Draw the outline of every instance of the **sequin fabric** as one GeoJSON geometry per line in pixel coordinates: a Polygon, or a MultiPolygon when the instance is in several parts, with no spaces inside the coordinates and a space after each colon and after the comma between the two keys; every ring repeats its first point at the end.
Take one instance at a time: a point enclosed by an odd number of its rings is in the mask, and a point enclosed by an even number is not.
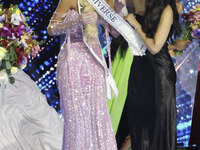
{"type": "MultiPolygon", "coordinates": [[[[117,148],[115,138],[113,131],[109,112],[107,104],[106,89],[105,72],[103,68],[93,56],[89,50],[83,42],[83,38],[81,29],[80,25],[70,30],[70,33],[67,33],[67,41],[62,47],[58,57],[57,80],[60,96],[61,103],[61,107],[64,119],[64,131],[63,150],[116,150],[117,148]]],[[[102,59],[101,49],[97,38],[96,40],[97,44],[93,46],[95,53],[102,59]]],[[[79,14],[76,11],[70,10],[67,14],[67,19],[74,18],[79,14]]]]}

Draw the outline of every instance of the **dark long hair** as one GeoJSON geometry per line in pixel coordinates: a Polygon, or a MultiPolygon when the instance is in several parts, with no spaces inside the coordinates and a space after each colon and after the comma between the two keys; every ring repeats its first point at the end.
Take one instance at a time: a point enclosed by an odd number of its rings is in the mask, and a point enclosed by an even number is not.
{"type": "MultiPolygon", "coordinates": [[[[175,40],[171,37],[173,36],[175,38],[180,35],[181,31],[181,26],[179,22],[179,16],[176,5],[176,0],[146,0],[146,8],[144,17],[142,20],[142,16],[137,16],[136,18],[140,23],[142,25],[142,29],[148,38],[153,38],[156,32],[161,16],[163,11],[168,4],[170,5],[173,11],[173,23],[168,37],[170,42],[172,42],[175,40]]],[[[120,51],[121,56],[123,57],[123,56],[126,51],[128,47],[128,45],[126,41],[124,40],[122,36],[118,37],[120,38],[114,39],[113,38],[111,45],[112,53],[112,57],[113,59],[119,47],[120,46],[121,46],[120,51]]]]}
{"type": "Polygon", "coordinates": [[[168,37],[171,38],[172,38],[172,34],[176,37],[180,35],[181,31],[181,27],[179,21],[179,16],[176,5],[176,1],[174,0],[146,0],[146,8],[144,18],[144,23],[142,26],[143,31],[145,32],[147,37],[152,38],[153,38],[156,32],[161,16],[162,13],[165,8],[168,4],[170,5],[173,11],[173,24],[172,24],[170,32],[168,37]]]}
{"type": "Polygon", "coordinates": [[[125,52],[126,52],[128,48],[128,44],[126,40],[120,35],[118,38],[113,38],[111,44],[111,55],[112,61],[114,59],[116,54],[119,49],[120,51],[120,56],[123,57],[125,52]]]}

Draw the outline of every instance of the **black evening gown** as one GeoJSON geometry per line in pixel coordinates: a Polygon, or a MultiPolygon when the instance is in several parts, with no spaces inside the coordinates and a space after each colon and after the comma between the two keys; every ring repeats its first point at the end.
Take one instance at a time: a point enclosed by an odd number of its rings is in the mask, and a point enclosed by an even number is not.
{"type": "MultiPolygon", "coordinates": [[[[128,93],[126,101],[120,122],[116,137],[118,145],[119,149],[129,132],[131,136],[131,142],[132,150],[176,150],[176,110],[175,91],[176,75],[173,63],[168,51],[166,43],[158,54],[153,55],[147,50],[145,56],[134,56],[133,62],[131,68],[128,89],[128,93]]],[[[137,15],[136,18],[143,25],[143,17],[137,15]]]]}
{"type": "Polygon", "coordinates": [[[153,55],[147,50],[146,56],[140,57],[135,57],[131,68],[131,72],[129,80],[128,94],[125,107],[127,115],[128,124],[130,131],[131,138],[132,150],[176,150],[176,113],[175,90],[176,74],[172,60],[168,52],[167,45],[165,45],[157,55],[153,55]]]}

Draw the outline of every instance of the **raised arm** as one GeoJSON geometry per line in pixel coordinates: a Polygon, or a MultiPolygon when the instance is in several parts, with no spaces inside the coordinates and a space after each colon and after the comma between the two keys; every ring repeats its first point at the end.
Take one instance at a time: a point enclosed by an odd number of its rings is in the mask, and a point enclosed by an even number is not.
{"type": "Polygon", "coordinates": [[[141,26],[137,20],[135,18],[133,14],[131,14],[127,15],[125,19],[133,26],[145,44],[150,52],[153,54],[155,54],[159,52],[163,46],[166,41],[171,28],[171,26],[173,22],[173,12],[172,8],[168,5],[167,5],[162,14],[160,20],[158,27],[155,34],[154,38],[150,38],[146,37],[146,34],[142,31],[141,26]]]}
{"type": "Polygon", "coordinates": [[[71,9],[75,9],[73,10],[78,11],[78,7],[77,0],[61,0],[58,5],[58,6],[51,19],[47,29],[49,35],[59,35],[64,34],[70,29],[77,26],[89,24],[95,22],[96,22],[97,18],[97,14],[95,12],[89,13],[84,13],[81,15],[76,16],[78,17],[71,18],[67,22],[66,18],[67,12],[71,9]]]}
{"type": "Polygon", "coordinates": [[[75,0],[74,1],[66,0],[60,0],[60,1],[57,7],[55,12],[54,12],[49,24],[47,30],[49,35],[56,35],[60,33],[62,33],[62,29],[61,29],[63,25],[59,25],[65,18],[65,14],[71,9],[69,8],[74,8],[75,10],[77,9],[76,2],[75,0]],[[56,32],[57,29],[57,34],[56,32]]]}

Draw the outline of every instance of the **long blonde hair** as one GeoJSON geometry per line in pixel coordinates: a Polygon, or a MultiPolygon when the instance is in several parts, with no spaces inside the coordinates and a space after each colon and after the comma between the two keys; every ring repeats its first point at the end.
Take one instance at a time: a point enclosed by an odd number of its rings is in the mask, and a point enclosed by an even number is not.
{"type": "MultiPolygon", "coordinates": [[[[95,23],[91,24],[89,24],[85,25],[83,32],[84,36],[86,36],[87,39],[93,38],[98,36],[98,31],[97,27],[95,23]]],[[[83,8],[82,13],[94,12],[95,11],[91,5],[86,1],[88,0],[81,0],[79,1],[81,5],[83,8]]]]}

